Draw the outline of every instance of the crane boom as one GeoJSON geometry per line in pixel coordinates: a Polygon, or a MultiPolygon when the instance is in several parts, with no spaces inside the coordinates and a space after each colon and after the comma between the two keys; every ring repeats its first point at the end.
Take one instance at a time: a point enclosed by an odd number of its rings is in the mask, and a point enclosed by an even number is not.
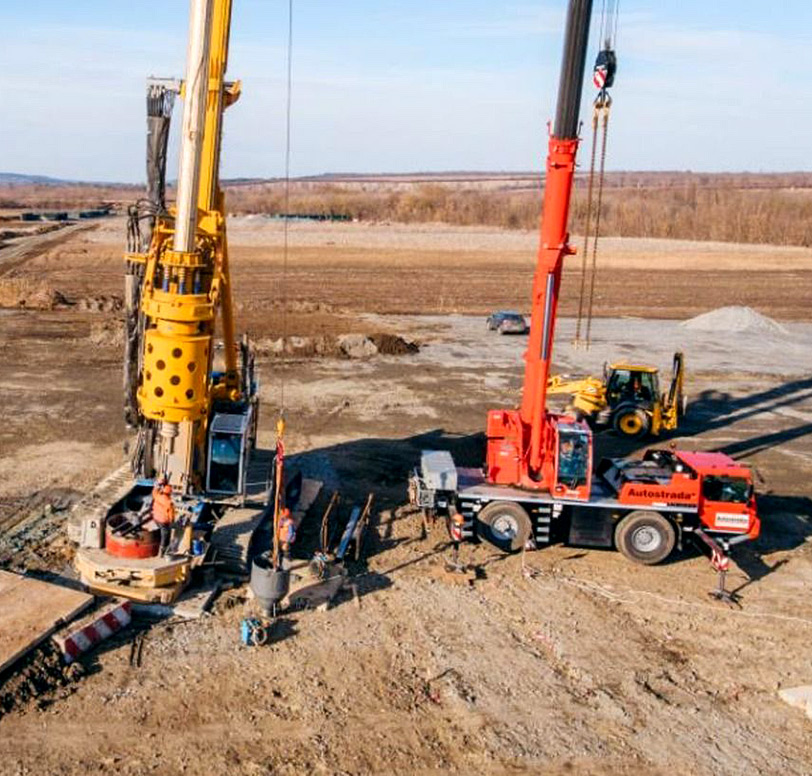
{"type": "Polygon", "coordinates": [[[532,428],[529,465],[532,470],[540,469],[542,460],[542,437],[545,423],[547,383],[551,363],[563,259],[574,252],[570,245],[567,227],[578,143],[579,115],[592,4],[591,0],[573,0],[569,7],[555,121],[552,134],[549,140],[539,252],[532,293],[531,329],[527,354],[521,413],[521,421],[532,428]]]}
{"type": "MultiPolygon", "coordinates": [[[[498,484],[515,484],[536,489],[552,490],[555,481],[558,437],[557,428],[562,419],[547,412],[546,406],[547,384],[551,364],[563,259],[575,252],[569,243],[568,222],[578,144],[579,113],[593,0],[570,0],[568,13],[555,119],[548,146],[544,199],[540,230],[540,243],[532,293],[531,327],[527,351],[522,401],[519,410],[494,410],[489,413],[487,471],[489,481],[498,484]]],[[[578,431],[580,439],[588,439],[589,456],[591,460],[591,436],[573,418],[568,420],[573,432],[578,431]]],[[[585,485],[574,497],[586,497],[589,488],[587,476],[585,485]]]]}

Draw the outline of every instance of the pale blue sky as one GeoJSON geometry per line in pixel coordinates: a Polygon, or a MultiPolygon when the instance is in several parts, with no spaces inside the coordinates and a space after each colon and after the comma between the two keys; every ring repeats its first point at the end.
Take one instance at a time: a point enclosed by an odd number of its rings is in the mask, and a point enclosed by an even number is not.
{"type": "MultiPolygon", "coordinates": [[[[566,2],[562,0],[495,2],[491,0],[295,0],[293,173],[441,170],[532,170],[542,168],[545,125],[553,110],[566,2]]],[[[798,0],[777,3],[685,0],[678,2],[621,0],[618,78],[609,159],[611,169],[806,170],[812,149],[812,102],[807,76],[812,25],[812,4],[798,0]]],[[[186,0],[29,0],[0,0],[0,106],[0,170],[82,179],[136,181],[144,178],[144,79],[148,74],[182,76],[186,42],[188,5],[186,0]]],[[[229,76],[244,80],[244,98],[227,114],[223,167],[224,176],[273,176],[282,172],[284,129],[284,70],[287,0],[235,0],[229,76]]],[[[589,62],[594,58],[598,36],[592,35],[589,62]]]]}

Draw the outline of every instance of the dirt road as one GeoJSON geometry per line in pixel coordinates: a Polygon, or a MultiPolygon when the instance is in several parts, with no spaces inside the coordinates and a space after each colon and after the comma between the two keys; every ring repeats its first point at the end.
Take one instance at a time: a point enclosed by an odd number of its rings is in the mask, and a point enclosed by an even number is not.
{"type": "Polygon", "coordinates": [[[57,246],[69,239],[78,232],[83,232],[95,227],[95,224],[84,222],[62,226],[55,230],[18,238],[5,244],[0,250],[0,274],[5,274],[19,267],[27,258],[40,255],[47,250],[57,246]]]}
{"type": "MultiPolygon", "coordinates": [[[[812,510],[808,496],[812,394],[808,370],[812,327],[785,285],[750,288],[735,271],[707,272],[728,290],[764,295],[763,312],[800,321],[788,326],[786,338],[756,350],[747,332],[717,337],[684,330],[672,322],[600,320],[592,352],[570,350],[568,321],[559,336],[559,366],[567,371],[594,370],[605,359],[642,347],[664,368],[676,343],[686,349],[692,410],[679,445],[723,449],[758,466],[764,536],[738,552],[731,583],[743,596],[740,610],[715,603],[706,594],[716,582],[706,560],[688,549],[660,568],[633,567],[618,554],[562,546],[506,558],[486,544],[463,549],[477,579],[462,584],[442,571],[448,548],[441,527],[424,536],[418,516],[405,507],[405,478],[424,447],[448,446],[461,464],[480,461],[485,411],[515,403],[521,376],[523,340],[488,335],[480,317],[437,314],[437,283],[452,269],[448,294],[475,297],[467,311],[509,303],[503,286],[473,274],[469,260],[476,253],[484,272],[499,252],[422,248],[411,256],[404,248],[396,279],[389,272],[394,248],[349,248],[337,262],[331,246],[312,246],[291,263],[299,331],[395,331],[422,344],[418,355],[365,359],[264,359],[262,441],[270,443],[284,383],[289,448],[303,469],[340,488],[349,504],[374,491],[376,508],[368,560],[351,566],[357,597],[348,591],[331,611],[286,614],[276,625],[271,647],[240,647],[241,590],[223,596],[213,617],[196,622],[158,624],[147,631],[142,667],[129,666],[129,632],[85,659],[86,677],[7,713],[0,721],[0,773],[365,773],[806,774],[812,772],[809,719],[778,700],[777,688],[812,683],[807,649],[812,629],[812,510]],[[322,296],[330,305],[306,306],[322,296]]],[[[65,563],[67,547],[57,536],[65,512],[43,513],[49,497],[68,499],[122,460],[119,348],[110,331],[116,314],[75,309],[8,312],[0,319],[4,403],[0,433],[0,493],[27,532],[0,537],[0,563],[33,568],[65,563]]],[[[69,298],[116,292],[121,258],[104,226],[27,263],[69,298]]],[[[241,314],[258,337],[279,336],[279,254],[233,228],[241,314]]],[[[702,308],[683,283],[662,288],[664,311],[702,308]]],[[[526,257],[506,261],[509,276],[527,292],[526,257]]],[[[602,454],[634,451],[612,436],[601,436],[602,454]]],[[[735,301],[717,290],[708,308],[735,301]]],[[[804,280],[810,270],[796,266],[786,271],[804,280]]],[[[618,297],[623,313],[634,305],[618,297]]]]}

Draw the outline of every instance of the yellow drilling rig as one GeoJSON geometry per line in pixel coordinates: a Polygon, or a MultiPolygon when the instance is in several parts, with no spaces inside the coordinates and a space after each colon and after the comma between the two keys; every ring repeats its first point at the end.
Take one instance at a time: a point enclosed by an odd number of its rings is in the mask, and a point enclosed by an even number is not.
{"type": "Polygon", "coordinates": [[[235,342],[224,202],[219,176],[224,111],[240,97],[240,82],[226,82],[232,0],[191,0],[186,80],[149,79],[147,89],[148,127],[147,151],[148,197],[130,208],[125,283],[127,315],[125,357],[125,414],[129,425],[138,432],[129,480],[106,494],[109,502],[84,521],[75,563],[83,581],[93,589],[150,601],[174,601],[213,546],[218,550],[218,535],[230,537],[220,552],[230,552],[236,564],[247,562],[248,542],[233,536],[247,537],[261,520],[270,504],[272,453],[256,449],[258,400],[253,353],[247,338],[235,342]],[[168,208],[165,201],[166,148],[174,95],[184,98],[176,204],[168,208]],[[168,552],[160,552],[160,529],[151,510],[154,481],[165,479],[173,502],[173,527],[168,552]],[[218,324],[223,346],[214,340],[218,324]]]}

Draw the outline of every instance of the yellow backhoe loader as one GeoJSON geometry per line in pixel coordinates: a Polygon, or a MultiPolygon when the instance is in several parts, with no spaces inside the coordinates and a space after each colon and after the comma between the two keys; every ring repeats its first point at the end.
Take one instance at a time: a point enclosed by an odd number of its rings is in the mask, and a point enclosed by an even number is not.
{"type": "Polygon", "coordinates": [[[673,359],[672,378],[668,390],[661,393],[659,385],[659,371],[656,367],[624,363],[606,364],[603,379],[590,376],[582,379],[569,379],[565,376],[558,375],[551,377],[548,383],[548,393],[552,395],[570,395],[572,409],[597,427],[610,426],[620,435],[632,438],[641,438],[647,435],[659,436],[663,431],[676,429],[687,408],[687,402],[684,390],[684,355],[680,352],[676,352],[673,359]]]}

